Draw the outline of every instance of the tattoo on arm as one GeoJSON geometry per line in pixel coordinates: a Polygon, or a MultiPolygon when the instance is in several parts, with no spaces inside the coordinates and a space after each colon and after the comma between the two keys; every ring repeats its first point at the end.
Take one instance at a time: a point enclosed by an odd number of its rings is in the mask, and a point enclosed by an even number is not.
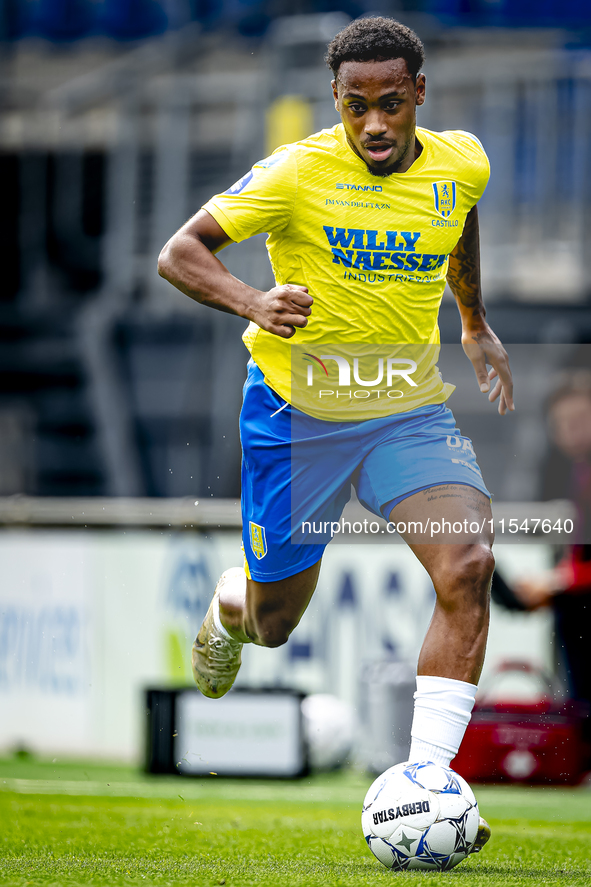
{"type": "Polygon", "coordinates": [[[485,316],[485,310],[482,300],[480,282],[480,263],[478,219],[476,206],[468,214],[463,232],[456,246],[450,255],[447,281],[459,305],[472,310],[472,316],[485,316]]]}

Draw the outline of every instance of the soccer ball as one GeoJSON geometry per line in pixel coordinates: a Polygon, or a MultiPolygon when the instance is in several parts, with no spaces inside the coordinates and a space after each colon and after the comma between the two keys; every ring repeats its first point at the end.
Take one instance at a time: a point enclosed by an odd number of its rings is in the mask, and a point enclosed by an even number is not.
{"type": "Polygon", "coordinates": [[[355,722],[353,707],[331,694],[312,694],[302,700],[302,708],[304,731],[308,746],[310,764],[314,770],[331,770],[342,766],[351,752],[355,737],[355,722]]]}
{"type": "Polygon", "coordinates": [[[462,861],[471,851],[477,835],[479,820],[479,810],[474,794],[465,780],[451,769],[430,762],[406,763],[392,766],[376,779],[367,792],[362,810],[362,827],[364,836],[372,852],[383,865],[395,871],[410,870],[449,870],[462,861]]]}

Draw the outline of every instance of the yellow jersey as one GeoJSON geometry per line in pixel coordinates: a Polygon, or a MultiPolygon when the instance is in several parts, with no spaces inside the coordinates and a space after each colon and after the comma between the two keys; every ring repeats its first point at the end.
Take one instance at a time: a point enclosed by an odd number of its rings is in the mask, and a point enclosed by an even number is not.
{"type": "Polygon", "coordinates": [[[477,137],[463,131],[434,132],[418,127],[416,133],[423,151],[406,172],[374,176],[349,145],[342,123],[281,148],[259,163],[225,193],[214,196],[204,207],[233,241],[239,242],[263,232],[268,233],[267,248],[277,284],[306,285],[314,300],[307,326],[285,340],[251,323],[242,338],[269,385],[283,398],[309,414],[335,421],[364,420],[446,401],[454,387],[443,382],[436,367],[439,345],[438,312],[445,285],[449,256],[462,232],[467,214],[482,196],[489,177],[489,162],[477,137]]]}

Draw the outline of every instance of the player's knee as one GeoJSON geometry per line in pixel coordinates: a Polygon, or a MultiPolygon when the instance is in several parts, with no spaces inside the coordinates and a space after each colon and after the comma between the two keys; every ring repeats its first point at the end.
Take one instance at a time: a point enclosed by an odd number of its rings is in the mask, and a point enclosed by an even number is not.
{"type": "Polygon", "coordinates": [[[283,619],[275,614],[268,616],[260,616],[256,621],[256,625],[257,643],[263,646],[273,648],[281,646],[287,642],[294,627],[287,620],[283,619]]]}
{"type": "Polygon", "coordinates": [[[490,547],[488,544],[476,544],[468,547],[462,560],[462,564],[465,575],[475,585],[483,588],[487,593],[492,576],[495,564],[494,556],[490,547]]]}
{"type": "Polygon", "coordinates": [[[495,564],[493,553],[488,544],[479,544],[462,547],[458,547],[445,572],[445,577],[441,584],[441,591],[440,598],[450,606],[458,607],[465,611],[466,609],[488,610],[490,584],[495,564]]]}

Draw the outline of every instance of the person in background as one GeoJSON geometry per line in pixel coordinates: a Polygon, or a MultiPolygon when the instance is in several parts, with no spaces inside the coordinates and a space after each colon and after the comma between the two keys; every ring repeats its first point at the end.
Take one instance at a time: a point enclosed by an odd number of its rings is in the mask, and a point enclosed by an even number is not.
{"type": "MultiPolygon", "coordinates": [[[[573,369],[565,372],[546,405],[549,435],[552,446],[542,467],[540,498],[545,501],[556,499],[570,499],[575,507],[573,542],[567,546],[554,569],[516,581],[511,588],[523,609],[532,610],[551,605],[554,614],[557,668],[565,674],[569,697],[591,704],[591,672],[588,649],[591,636],[591,369],[573,369]]],[[[588,720],[587,740],[591,738],[591,724],[588,720]]]]}

